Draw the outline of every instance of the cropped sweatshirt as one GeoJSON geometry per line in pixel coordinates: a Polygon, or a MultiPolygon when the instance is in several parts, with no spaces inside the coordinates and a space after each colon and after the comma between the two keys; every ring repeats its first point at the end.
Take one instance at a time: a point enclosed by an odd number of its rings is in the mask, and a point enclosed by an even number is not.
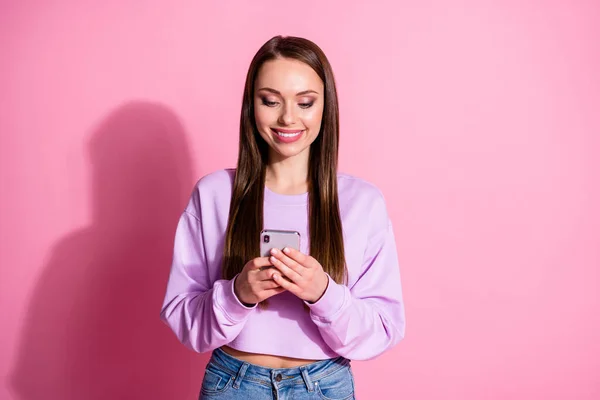
{"type": "MultiPolygon", "coordinates": [[[[392,347],[405,336],[405,315],[397,251],[393,229],[382,193],[373,184],[346,174],[338,174],[338,192],[348,278],[347,284],[336,283],[330,276],[326,291],[317,302],[308,304],[287,290],[268,299],[268,308],[246,307],[233,292],[236,276],[232,280],[222,279],[222,258],[235,170],[221,170],[204,176],[196,184],[189,201],[179,220],[175,235],[172,264],[160,317],[186,347],[198,352],[207,352],[224,345],[247,352],[319,360],[342,356],[349,359],[364,360],[374,358],[392,347]]],[[[301,238],[300,251],[309,255],[308,193],[293,195],[278,194],[264,187],[264,229],[299,231],[301,238]]]]}

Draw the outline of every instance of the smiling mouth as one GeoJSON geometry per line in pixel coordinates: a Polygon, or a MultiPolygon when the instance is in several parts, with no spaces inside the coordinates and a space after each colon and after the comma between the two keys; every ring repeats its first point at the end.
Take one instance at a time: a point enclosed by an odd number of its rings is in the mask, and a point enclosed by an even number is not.
{"type": "Polygon", "coordinates": [[[297,136],[301,134],[304,130],[282,130],[270,129],[279,136],[285,138],[292,138],[297,136]]]}

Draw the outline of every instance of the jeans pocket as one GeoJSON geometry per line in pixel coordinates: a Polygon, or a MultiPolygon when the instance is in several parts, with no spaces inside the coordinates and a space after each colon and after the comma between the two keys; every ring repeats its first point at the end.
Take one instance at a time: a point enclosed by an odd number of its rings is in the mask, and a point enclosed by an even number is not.
{"type": "Polygon", "coordinates": [[[221,369],[217,366],[210,362],[206,367],[203,379],[201,389],[201,394],[218,394],[223,393],[229,389],[232,385],[234,378],[230,373],[221,369]]]}
{"type": "Polygon", "coordinates": [[[354,388],[353,381],[349,367],[344,367],[331,374],[320,379],[315,382],[316,391],[323,400],[343,400],[354,399],[354,388]]]}

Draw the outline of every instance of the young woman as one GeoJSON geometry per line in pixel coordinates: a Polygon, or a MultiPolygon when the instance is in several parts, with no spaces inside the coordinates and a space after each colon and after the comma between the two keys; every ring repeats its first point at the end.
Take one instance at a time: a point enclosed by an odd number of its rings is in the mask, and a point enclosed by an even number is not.
{"type": "Polygon", "coordinates": [[[173,262],[161,315],[183,344],[197,352],[213,351],[202,382],[201,398],[238,399],[354,399],[354,382],[349,360],[370,360],[392,347],[405,335],[405,317],[395,239],[382,193],[369,182],[337,172],[339,131],[337,94],[332,69],[321,49],[310,41],[302,38],[276,36],[263,45],[252,60],[247,76],[243,97],[237,169],[214,172],[200,179],[179,222],[175,238],[173,262]],[[273,249],[270,257],[259,257],[260,233],[264,229],[299,231],[301,239],[300,249],[273,249]]]}

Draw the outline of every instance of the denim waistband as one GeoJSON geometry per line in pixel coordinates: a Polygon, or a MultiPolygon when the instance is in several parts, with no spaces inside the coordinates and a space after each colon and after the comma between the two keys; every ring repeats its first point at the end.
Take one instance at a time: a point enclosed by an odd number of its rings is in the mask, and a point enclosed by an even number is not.
{"type": "Polygon", "coordinates": [[[234,385],[238,387],[242,380],[249,380],[269,386],[276,382],[279,387],[290,385],[305,384],[308,390],[312,392],[314,387],[312,381],[320,380],[342,368],[348,367],[351,361],[341,356],[340,357],[318,361],[292,368],[270,368],[257,365],[241,360],[230,355],[218,347],[217,349],[213,350],[210,362],[236,377],[234,385]]]}

